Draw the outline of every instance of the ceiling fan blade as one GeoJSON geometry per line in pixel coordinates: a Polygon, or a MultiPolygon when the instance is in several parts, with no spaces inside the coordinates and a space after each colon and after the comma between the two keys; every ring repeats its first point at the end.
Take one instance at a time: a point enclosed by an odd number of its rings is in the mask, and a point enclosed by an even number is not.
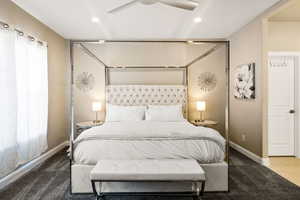
{"type": "Polygon", "coordinates": [[[112,14],[118,12],[131,6],[140,1],[141,0],[135,0],[131,1],[127,3],[113,9],[107,12],[107,13],[111,13],[112,14]]]}
{"type": "Polygon", "coordinates": [[[160,3],[175,7],[187,10],[194,10],[198,5],[199,7],[199,2],[198,2],[194,0],[158,0],[159,3],[160,1],[160,3]]]}

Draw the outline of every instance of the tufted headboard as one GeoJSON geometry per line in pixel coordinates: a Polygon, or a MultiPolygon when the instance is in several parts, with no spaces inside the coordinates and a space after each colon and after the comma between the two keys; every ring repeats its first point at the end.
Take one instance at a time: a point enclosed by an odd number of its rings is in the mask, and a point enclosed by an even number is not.
{"type": "Polygon", "coordinates": [[[182,85],[106,85],[106,102],[111,104],[128,106],[130,105],[134,106],[135,105],[168,105],[183,104],[183,112],[185,117],[187,114],[187,90],[186,86],[182,85]]]}

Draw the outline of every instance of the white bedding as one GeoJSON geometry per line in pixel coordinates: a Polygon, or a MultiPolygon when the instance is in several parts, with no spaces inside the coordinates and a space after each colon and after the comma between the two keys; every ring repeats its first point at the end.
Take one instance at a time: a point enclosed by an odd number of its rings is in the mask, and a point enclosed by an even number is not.
{"type": "Polygon", "coordinates": [[[224,161],[225,151],[225,140],[216,130],[202,127],[196,127],[186,121],[176,122],[138,121],[140,122],[105,122],[102,126],[94,127],[83,132],[74,142],[74,159],[76,163],[92,165],[96,164],[98,160],[117,159],[194,159],[201,163],[215,163],[224,161]]]}

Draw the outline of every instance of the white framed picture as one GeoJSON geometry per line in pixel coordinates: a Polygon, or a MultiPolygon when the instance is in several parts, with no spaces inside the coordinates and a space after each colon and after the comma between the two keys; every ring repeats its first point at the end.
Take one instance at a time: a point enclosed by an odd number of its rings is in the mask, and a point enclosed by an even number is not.
{"type": "Polygon", "coordinates": [[[233,94],[235,98],[240,99],[255,99],[255,63],[252,63],[248,64],[244,64],[236,67],[234,71],[234,83],[233,94]]]}

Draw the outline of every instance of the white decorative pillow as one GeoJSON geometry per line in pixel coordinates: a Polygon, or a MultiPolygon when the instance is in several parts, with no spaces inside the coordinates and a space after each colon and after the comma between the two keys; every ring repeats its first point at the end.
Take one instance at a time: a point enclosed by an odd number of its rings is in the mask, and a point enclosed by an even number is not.
{"type": "Polygon", "coordinates": [[[182,106],[181,104],[179,105],[149,105],[148,109],[146,112],[146,120],[153,121],[184,121],[184,118],[182,112],[182,106]]]}
{"type": "Polygon", "coordinates": [[[106,121],[140,121],[145,119],[145,115],[146,107],[144,106],[121,106],[109,104],[107,104],[106,109],[106,121]]]}

